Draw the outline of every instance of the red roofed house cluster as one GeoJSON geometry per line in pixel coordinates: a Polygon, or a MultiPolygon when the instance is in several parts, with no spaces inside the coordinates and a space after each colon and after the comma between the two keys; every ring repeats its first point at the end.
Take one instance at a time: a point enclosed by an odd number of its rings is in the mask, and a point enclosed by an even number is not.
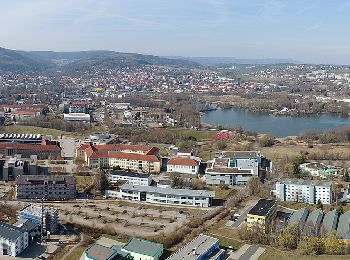
{"type": "Polygon", "coordinates": [[[160,172],[161,163],[160,156],[160,152],[158,148],[149,146],[144,146],[124,144],[116,144],[94,145],[91,143],[85,143],[76,149],[76,157],[84,159],[86,163],[90,168],[107,167],[114,167],[118,166],[123,169],[139,172],[156,173],[160,172]]]}

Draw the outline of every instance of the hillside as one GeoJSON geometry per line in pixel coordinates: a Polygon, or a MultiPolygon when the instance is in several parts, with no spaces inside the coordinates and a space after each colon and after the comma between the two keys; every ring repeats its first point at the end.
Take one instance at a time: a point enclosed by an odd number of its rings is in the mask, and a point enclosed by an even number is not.
{"type": "Polygon", "coordinates": [[[54,64],[47,60],[42,59],[42,58],[35,55],[30,54],[26,52],[10,50],[8,49],[0,48],[0,71],[29,71],[27,70],[34,71],[39,70],[48,69],[54,66],[54,64]]]}
{"type": "Polygon", "coordinates": [[[100,67],[113,68],[129,66],[154,65],[163,66],[190,67],[199,67],[198,63],[181,59],[171,59],[157,56],[132,53],[122,53],[110,51],[92,51],[70,52],[37,51],[26,52],[24,51],[18,51],[0,48],[0,71],[32,71],[52,69],[59,69],[63,71],[84,71],[88,70],[92,67],[100,67]]]}

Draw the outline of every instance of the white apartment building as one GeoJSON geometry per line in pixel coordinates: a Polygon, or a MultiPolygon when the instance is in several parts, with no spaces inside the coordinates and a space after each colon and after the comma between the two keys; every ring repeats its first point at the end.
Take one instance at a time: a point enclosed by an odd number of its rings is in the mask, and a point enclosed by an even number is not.
{"type": "Polygon", "coordinates": [[[121,181],[125,181],[129,184],[140,186],[148,186],[151,184],[152,180],[151,176],[148,174],[141,174],[132,172],[120,171],[112,171],[112,172],[108,174],[108,179],[110,183],[116,183],[121,181]]]}
{"type": "Polygon", "coordinates": [[[169,172],[173,172],[189,174],[198,174],[199,170],[200,161],[198,159],[182,157],[176,157],[170,159],[167,164],[167,171],[169,172]]]}
{"type": "Polygon", "coordinates": [[[176,189],[168,188],[162,188],[150,186],[138,186],[129,184],[125,184],[120,187],[120,192],[107,191],[106,196],[138,201],[151,203],[168,204],[186,206],[210,207],[212,203],[212,199],[215,195],[215,192],[211,191],[203,190],[176,189]]]}
{"type": "Polygon", "coordinates": [[[6,223],[4,222],[0,222],[0,256],[5,255],[15,257],[27,248],[29,243],[28,241],[29,237],[28,236],[28,232],[27,232],[20,228],[6,223]]]}
{"type": "Polygon", "coordinates": [[[320,181],[305,180],[301,179],[283,178],[279,178],[276,183],[276,197],[283,201],[291,201],[303,203],[316,204],[320,200],[324,204],[332,204],[333,200],[333,189],[332,182],[320,181]]]}

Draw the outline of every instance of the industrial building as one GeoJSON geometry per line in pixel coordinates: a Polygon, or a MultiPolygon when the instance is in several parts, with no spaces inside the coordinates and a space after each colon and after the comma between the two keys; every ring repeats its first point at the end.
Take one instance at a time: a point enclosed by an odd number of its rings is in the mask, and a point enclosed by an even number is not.
{"type": "Polygon", "coordinates": [[[190,242],[171,255],[167,260],[202,260],[206,259],[217,260],[224,259],[225,250],[221,249],[220,250],[219,239],[207,235],[201,234],[195,238],[190,242]]]}
{"type": "Polygon", "coordinates": [[[314,209],[309,215],[305,223],[304,228],[304,234],[307,236],[317,236],[319,235],[319,231],[323,218],[323,211],[320,209],[314,209]]]}
{"type": "Polygon", "coordinates": [[[90,122],[91,118],[90,114],[80,113],[70,113],[68,114],[64,114],[64,120],[68,122],[83,122],[87,123],[90,122]]]}
{"type": "Polygon", "coordinates": [[[350,211],[348,211],[340,215],[337,230],[337,234],[336,232],[337,237],[338,237],[342,239],[350,239],[350,211]]]}
{"type": "Polygon", "coordinates": [[[322,237],[326,237],[336,233],[337,228],[338,224],[339,216],[340,215],[338,211],[334,209],[335,210],[330,211],[324,215],[323,221],[321,226],[320,229],[320,234],[322,237]]]}
{"type": "Polygon", "coordinates": [[[303,230],[304,226],[305,223],[308,217],[309,213],[308,209],[306,208],[301,208],[293,213],[290,217],[288,221],[288,225],[289,224],[297,225],[300,233],[303,230]]]}
{"type": "Polygon", "coordinates": [[[333,204],[333,187],[332,182],[307,180],[291,178],[279,178],[276,183],[276,188],[275,192],[278,199],[282,201],[291,201],[303,203],[316,204],[320,200],[322,204],[333,204]]]}

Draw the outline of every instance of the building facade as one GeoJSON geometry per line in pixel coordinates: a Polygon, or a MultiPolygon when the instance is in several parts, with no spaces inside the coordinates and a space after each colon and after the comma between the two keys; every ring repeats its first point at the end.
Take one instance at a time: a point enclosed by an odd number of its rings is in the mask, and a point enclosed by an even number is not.
{"type": "Polygon", "coordinates": [[[107,191],[106,194],[107,197],[117,197],[122,199],[148,202],[149,203],[170,204],[174,205],[185,206],[210,207],[212,204],[212,200],[216,193],[212,191],[200,190],[177,189],[167,188],[162,188],[150,186],[137,186],[129,184],[125,184],[120,187],[120,192],[107,191]]]}
{"type": "Polygon", "coordinates": [[[38,159],[59,158],[61,157],[61,149],[58,145],[51,144],[48,142],[43,142],[40,144],[34,144],[14,143],[0,142],[0,154],[4,156],[13,156],[19,154],[20,154],[22,158],[29,158],[33,155],[36,155],[38,159]]]}
{"type": "Polygon", "coordinates": [[[276,183],[276,196],[279,200],[286,201],[291,201],[303,203],[316,204],[320,200],[322,204],[333,204],[333,187],[332,182],[319,181],[305,180],[301,179],[283,178],[279,178],[276,183]]]}
{"type": "Polygon", "coordinates": [[[155,147],[123,144],[116,144],[94,145],[91,143],[85,143],[76,149],[76,157],[83,159],[90,168],[96,168],[119,167],[124,170],[130,170],[135,172],[156,173],[160,172],[161,164],[159,149],[155,147]]]}
{"type": "Polygon", "coordinates": [[[265,231],[267,231],[276,213],[276,206],[277,204],[275,200],[260,199],[254,207],[248,212],[247,217],[247,227],[251,229],[255,227],[260,228],[265,231]]]}
{"type": "Polygon", "coordinates": [[[15,190],[17,199],[35,199],[58,200],[63,200],[74,199],[76,196],[76,181],[74,176],[62,175],[29,175],[25,176],[23,175],[17,177],[15,183],[16,185],[15,190]]]}
{"type": "Polygon", "coordinates": [[[6,223],[4,222],[0,222],[0,255],[5,255],[15,257],[27,248],[29,243],[28,238],[28,232],[27,232],[20,228],[6,223]]]}
{"type": "Polygon", "coordinates": [[[192,158],[180,157],[176,157],[170,159],[167,164],[167,170],[168,172],[172,172],[188,174],[197,174],[199,173],[199,169],[200,161],[192,158]]]}
{"type": "Polygon", "coordinates": [[[217,167],[213,168],[207,168],[205,174],[206,184],[213,185],[246,185],[249,180],[250,180],[252,176],[258,176],[253,173],[253,169],[243,169],[235,167],[234,168],[224,167],[217,167]]]}
{"type": "Polygon", "coordinates": [[[151,176],[148,174],[141,174],[132,172],[118,171],[113,171],[108,174],[108,179],[110,183],[116,183],[122,181],[126,182],[129,184],[140,186],[148,186],[151,184],[152,180],[151,176]]]}

